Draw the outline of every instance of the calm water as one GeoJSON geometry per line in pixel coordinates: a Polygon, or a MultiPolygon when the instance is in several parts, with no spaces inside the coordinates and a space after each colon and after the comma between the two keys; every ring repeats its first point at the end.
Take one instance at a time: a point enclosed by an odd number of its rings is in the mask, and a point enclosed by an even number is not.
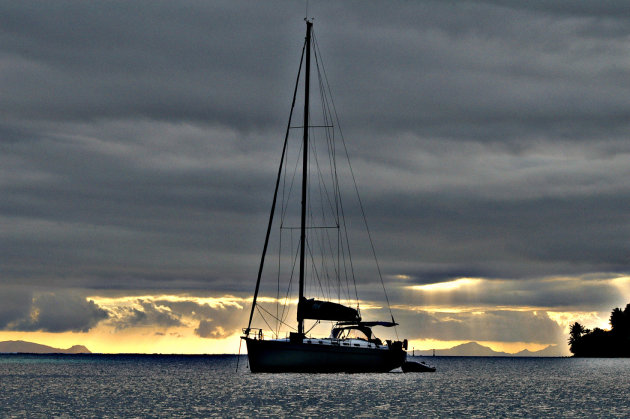
{"type": "Polygon", "coordinates": [[[486,358],[452,357],[420,358],[437,367],[437,373],[409,374],[398,373],[378,374],[251,374],[246,367],[246,357],[241,358],[239,372],[235,371],[237,356],[136,356],[0,355],[0,417],[147,417],[320,416],[327,417],[348,416],[371,417],[397,416],[450,417],[456,416],[479,417],[630,417],[630,359],[510,358],[486,358]]]}

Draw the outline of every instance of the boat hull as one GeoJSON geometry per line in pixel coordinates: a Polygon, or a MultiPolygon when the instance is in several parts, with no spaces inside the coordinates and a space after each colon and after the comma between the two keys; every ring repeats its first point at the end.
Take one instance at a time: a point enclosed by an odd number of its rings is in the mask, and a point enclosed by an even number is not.
{"type": "Polygon", "coordinates": [[[401,348],[372,348],[335,345],[319,345],[315,343],[293,342],[282,340],[264,340],[245,338],[247,346],[249,363],[251,372],[298,372],[321,373],[344,372],[352,373],[367,372],[387,372],[401,366],[406,358],[406,352],[401,348]]]}

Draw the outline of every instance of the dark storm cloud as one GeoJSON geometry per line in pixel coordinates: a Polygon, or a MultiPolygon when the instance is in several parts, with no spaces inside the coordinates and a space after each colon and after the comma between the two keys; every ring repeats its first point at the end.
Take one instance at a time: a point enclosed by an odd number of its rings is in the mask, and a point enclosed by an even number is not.
{"type": "MultiPolygon", "coordinates": [[[[18,282],[26,287],[84,288],[114,293],[135,290],[248,294],[252,292],[291,93],[303,39],[302,2],[78,2],[54,2],[6,2],[0,5],[0,210],[0,291],[18,282]]],[[[409,275],[409,286],[472,276],[523,282],[518,288],[550,276],[612,277],[629,273],[630,135],[630,87],[628,6],[614,2],[579,4],[572,2],[388,2],[323,2],[310,5],[318,37],[385,276],[409,275]]],[[[376,300],[381,285],[367,264],[371,253],[366,236],[356,236],[354,256],[363,298],[376,300]]],[[[128,324],[177,325],[179,314],[149,307],[126,313],[128,324]]],[[[574,304],[574,290],[569,286],[551,294],[532,293],[526,305],[574,304]]],[[[198,317],[200,335],[215,332],[221,310],[198,317]]],[[[608,290],[578,294],[584,305],[598,306],[611,296],[608,290]]],[[[0,310],[0,323],[23,316],[19,303],[0,310]]],[[[359,226],[357,207],[347,207],[352,226],[359,226]]],[[[399,302],[409,295],[400,289],[390,291],[399,302]]],[[[276,284],[263,285],[263,293],[273,293],[276,284]]],[[[496,303],[512,299],[507,295],[496,295],[496,303]]]]}
{"type": "Polygon", "coordinates": [[[429,313],[420,311],[415,313],[399,317],[399,321],[406,325],[405,329],[410,335],[412,339],[464,340],[516,342],[521,341],[526,336],[528,341],[543,344],[554,344],[565,341],[564,330],[545,313],[541,313],[510,311],[493,311],[478,313],[429,313]]]}
{"type": "Polygon", "coordinates": [[[3,287],[2,292],[0,295],[0,329],[4,329],[9,324],[28,317],[30,313],[30,308],[32,301],[32,293],[28,290],[11,287],[3,287]]]}
{"type": "Polygon", "coordinates": [[[171,310],[164,306],[151,301],[139,299],[137,302],[137,307],[126,307],[124,306],[115,308],[115,318],[110,322],[119,330],[134,327],[149,327],[168,328],[182,325],[180,314],[172,312],[171,310]]]}
{"type": "Polygon", "coordinates": [[[596,277],[592,278],[585,277],[580,279],[557,279],[504,280],[500,281],[484,280],[476,284],[462,286],[458,288],[441,291],[405,288],[397,292],[396,301],[418,307],[429,306],[468,307],[531,307],[543,310],[572,311],[605,311],[608,305],[623,303],[623,296],[619,294],[619,289],[609,282],[596,277]]]}
{"type": "Polygon", "coordinates": [[[343,98],[352,98],[351,92],[369,98],[349,116],[371,121],[370,129],[386,128],[382,135],[412,131],[422,136],[473,141],[511,142],[520,147],[522,141],[542,136],[565,137],[586,139],[599,132],[602,124],[606,122],[608,134],[627,132],[628,103],[624,81],[628,76],[622,63],[626,54],[624,37],[628,30],[626,21],[545,14],[519,8],[496,7],[482,2],[441,3],[406,4],[378,15],[369,7],[350,18],[351,24],[342,25],[340,21],[348,18],[339,12],[335,34],[344,41],[332,45],[334,57],[347,65],[347,71],[355,76],[343,98]],[[345,48],[358,52],[344,59],[345,48]],[[362,20],[366,31],[357,30],[362,20]],[[620,30],[610,33],[611,25],[620,30]]]}
{"type": "Polygon", "coordinates": [[[4,56],[7,64],[3,71],[5,92],[0,109],[18,118],[58,120],[90,120],[106,118],[143,118],[178,121],[191,119],[218,124],[259,124],[267,116],[260,110],[271,101],[282,100],[268,94],[270,86],[264,83],[265,72],[277,73],[283,60],[271,60],[260,47],[261,43],[287,45],[287,38],[275,31],[265,31],[271,17],[279,18],[280,7],[257,9],[255,19],[247,3],[215,3],[191,2],[184,6],[166,2],[111,2],[99,4],[65,1],[51,3],[43,2],[4,4],[2,17],[4,56]],[[258,65],[261,59],[273,67],[258,65]],[[248,91],[248,101],[242,100],[248,91]],[[257,76],[254,68],[263,73],[257,76]]]}
{"type": "Polygon", "coordinates": [[[92,301],[78,295],[54,293],[46,293],[35,297],[23,307],[28,307],[28,313],[20,313],[23,315],[15,319],[7,325],[5,330],[28,331],[61,332],[71,331],[76,332],[87,332],[101,321],[108,317],[108,312],[100,307],[92,301]]]}
{"type": "Polygon", "coordinates": [[[138,299],[131,304],[120,304],[112,307],[112,319],[107,323],[119,330],[130,328],[145,327],[155,327],[163,329],[181,326],[188,326],[192,323],[197,325],[194,331],[196,335],[206,338],[222,338],[236,333],[245,324],[248,313],[240,304],[231,302],[223,304],[211,305],[192,300],[179,300],[175,301],[159,299],[138,299]]]}
{"type": "Polygon", "coordinates": [[[569,0],[558,0],[554,1],[534,0],[523,2],[511,0],[482,0],[481,2],[512,8],[528,10],[545,13],[549,12],[567,16],[606,17],[610,17],[615,19],[626,18],[630,15],[630,5],[624,2],[612,0],[597,2],[576,2],[569,0]]]}
{"type": "Polygon", "coordinates": [[[234,330],[230,329],[226,330],[216,322],[213,320],[201,320],[198,327],[194,331],[195,334],[203,338],[222,338],[227,337],[233,334],[234,330]]]}
{"type": "Polygon", "coordinates": [[[412,276],[419,283],[438,282],[464,276],[473,276],[491,278],[525,278],[569,274],[577,275],[598,272],[625,272],[628,268],[627,226],[619,222],[625,219],[624,211],[630,204],[628,197],[595,194],[570,198],[554,197],[526,200],[482,200],[472,197],[441,199],[434,194],[417,194],[418,201],[413,203],[401,198],[392,201],[402,203],[393,211],[400,216],[390,225],[388,234],[418,233],[424,239],[414,241],[415,246],[409,246],[409,242],[399,243],[385,251],[393,257],[410,260],[416,255],[423,261],[445,261],[439,265],[418,263],[412,269],[399,269],[398,273],[412,276]]]}
{"type": "Polygon", "coordinates": [[[224,338],[238,332],[246,323],[249,310],[246,310],[238,304],[220,304],[216,306],[211,306],[206,303],[201,304],[194,301],[173,301],[161,300],[156,303],[170,308],[172,311],[199,321],[198,327],[194,331],[195,334],[204,338],[224,338]]]}

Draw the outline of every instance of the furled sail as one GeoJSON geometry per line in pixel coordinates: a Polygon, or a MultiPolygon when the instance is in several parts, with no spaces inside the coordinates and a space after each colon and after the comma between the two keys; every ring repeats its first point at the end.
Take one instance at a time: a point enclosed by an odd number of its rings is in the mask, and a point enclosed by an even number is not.
{"type": "Polygon", "coordinates": [[[319,300],[302,298],[298,305],[298,318],[316,320],[343,321],[352,321],[357,322],[361,320],[361,318],[357,310],[340,304],[319,300]]]}

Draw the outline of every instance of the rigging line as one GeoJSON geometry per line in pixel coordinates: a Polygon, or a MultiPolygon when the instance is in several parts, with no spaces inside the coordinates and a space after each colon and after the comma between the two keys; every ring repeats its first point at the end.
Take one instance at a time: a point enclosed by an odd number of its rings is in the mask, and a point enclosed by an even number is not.
{"type": "MultiPolygon", "coordinates": [[[[280,232],[279,237],[279,244],[278,259],[277,282],[276,305],[276,317],[278,318],[279,314],[280,294],[280,285],[281,265],[281,261],[282,239],[282,235],[280,232]]],[[[280,325],[277,323],[275,333],[276,338],[278,337],[279,329],[280,325]]]]}
{"type": "Polygon", "coordinates": [[[306,246],[311,260],[312,270],[313,268],[313,273],[317,280],[321,291],[323,296],[325,296],[325,294],[322,286],[321,281],[320,275],[316,267],[315,260],[310,243],[310,242],[307,238],[306,242],[306,246]]]}
{"type": "Polygon", "coordinates": [[[309,248],[309,253],[311,257],[311,265],[313,272],[313,274],[317,280],[317,284],[319,285],[319,289],[321,293],[322,299],[327,299],[327,296],[323,289],[321,277],[317,268],[317,266],[313,257],[310,247],[307,246],[308,250],[309,248]]]}
{"type": "MultiPolygon", "coordinates": [[[[295,255],[293,259],[293,262],[288,284],[287,287],[287,291],[285,295],[285,299],[284,303],[281,317],[282,321],[288,316],[288,312],[286,309],[288,306],[288,300],[291,289],[292,284],[292,280],[293,280],[298,257],[299,255],[299,247],[297,247],[295,251],[295,255]],[[286,316],[284,315],[286,310],[286,316]]],[[[293,247],[293,237],[291,234],[291,250],[293,247]]]]}
{"type": "MultiPolygon", "coordinates": [[[[262,313],[260,313],[260,310],[262,310],[266,313],[272,317],[274,317],[275,316],[271,313],[264,307],[260,305],[257,305],[256,308],[260,314],[264,321],[265,318],[262,313]]],[[[288,324],[277,318],[275,319],[279,321],[283,324],[291,329],[296,330],[295,327],[294,327],[289,324],[288,324]]],[[[265,324],[266,322],[268,327],[269,325],[265,319],[265,324]]]]}
{"type": "MultiPolygon", "coordinates": [[[[287,191],[288,162],[290,154],[290,150],[287,150],[287,158],[285,159],[283,172],[283,178],[281,206],[280,224],[281,228],[284,223],[285,218],[286,210],[285,206],[291,194],[293,183],[294,182],[296,169],[294,171],[289,190],[287,191]]],[[[291,144],[288,144],[289,149],[291,144]]]]}
{"type": "MultiPolygon", "coordinates": [[[[348,230],[345,216],[345,212],[343,204],[343,200],[340,195],[339,199],[339,203],[340,207],[342,224],[343,228],[343,235],[345,239],[346,248],[348,256],[348,260],[350,265],[350,271],[352,279],[354,284],[357,307],[359,304],[358,293],[356,285],[356,280],[354,267],[351,250],[348,230]]],[[[346,286],[348,290],[348,294],[350,294],[349,287],[349,282],[347,274],[346,276],[346,286]]]]}
{"type": "MultiPolygon", "coordinates": [[[[272,317],[274,317],[273,313],[271,313],[264,307],[260,305],[259,304],[256,308],[259,310],[263,310],[266,313],[272,317]]],[[[277,318],[275,319],[279,321],[284,325],[294,330],[296,330],[295,327],[294,327],[289,324],[288,324],[277,318]]],[[[262,312],[261,315],[262,317],[262,312]]]]}
{"type": "MultiPolygon", "coordinates": [[[[320,198],[319,202],[320,204],[322,223],[327,219],[326,215],[325,202],[327,202],[331,213],[334,214],[334,208],[330,198],[330,194],[326,186],[326,182],[323,176],[323,172],[319,163],[319,160],[317,156],[317,149],[314,141],[311,142],[313,152],[311,153],[314,157],[318,176],[318,182],[320,186],[319,191],[320,198]]],[[[322,271],[330,284],[330,276],[327,267],[324,270],[325,264],[324,254],[326,253],[326,242],[328,242],[331,256],[333,255],[332,245],[330,242],[330,235],[323,231],[322,234],[317,236],[320,248],[322,252],[322,271]],[[328,241],[324,239],[328,237],[328,241]]],[[[339,228],[336,226],[332,228],[339,228]]]]}
{"type": "MultiPolygon", "coordinates": [[[[263,320],[267,326],[272,332],[273,330],[273,329],[267,321],[264,315],[260,312],[261,308],[261,306],[259,305],[257,305],[256,308],[259,312],[260,316],[263,320]]],[[[266,311],[265,309],[264,311],[268,313],[267,309],[266,311]]],[[[269,315],[273,316],[270,312],[269,315]]]]}
{"type": "MultiPolygon", "coordinates": [[[[341,260],[340,256],[342,249],[340,222],[339,202],[341,193],[337,169],[335,139],[335,129],[326,130],[327,143],[330,151],[329,152],[331,175],[333,181],[333,185],[335,205],[335,218],[337,225],[337,254],[336,273],[339,283],[341,278],[341,260]]],[[[318,78],[321,84],[323,84],[322,76],[319,67],[319,59],[320,53],[317,39],[314,40],[316,46],[315,50],[318,67],[318,78]]],[[[330,107],[326,99],[326,122],[332,125],[334,121],[330,112],[330,107]]],[[[323,86],[319,89],[324,92],[325,97],[327,92],[323,86]]],[[[357,299],[357,310],[358,308],[358,297],[357,299]]],[[[347,282],[347,272],[345,276],[347,282]]],[[[355,294],[356,292],[356,282],[355,284],[355,294]]]]}
{"type": "MultiPolygon", "coordinates": [[[[296,171],[295,169],[291,181],[291,185],[289,190],[287,193],[287,182],[288,170],[287,172],[289,156],[284,161],[284,167],[281,203],[282,208],[280,214],[279,236],[280,236],[278,251],[278,265],[277,288],[277,299],[276,303],[278,308],[280,304],[280,282],[281,270],[282,248],[282,230],[285,222],[286,210],[285,205],[288,205],[288,201],[290,197],[293,184],[295,177],[296,171]]],[[[276,337],[279,338],[281,323],[277,321],[276,337]]],[[[276,310],[278,316],[282,317],[284,314],[284,309],[287,301],[283,306],[283,314],[279,315],[279,309],[276,310]]],[[[290,241],[291,245],[290,249],[292,249],[292,237],[290,234],[290,241]]],[[[289,151],[287,151],[287,155],[289,155],[289,151]]]]}
{"type": "MultiPolygon", "coordinates": [[[[347,283],[350,276],[348,273],[348,267],[349,263],[348,259],[350,259],[350,255],[346,255],[345,247],[344,247],[347,240],[344,241],[344,236],[340,234],[339,239],[340,250],[342,266],[340,263],[340,271],[343,267],[343,276],[347,283]]],[[[356,299],[357,303],[357,309],[359,308],[358,299],[356,299]]]]}
{"type": "MultiPolygon", "coordinates": [[[[322,205],[322,214],[324,213],[323,205],[324,201],[323,197],[326,197],[326,200],[328,203],[331,211],[334,213],[334,208],[330,199],[330,194],[326,185],[325,178],[324,180],[323,175],[317,154],[317,149],[315,144],[315,141],[311,141],[311,146],[313,157],[315,161],[315,165],[317,170],[317,175],[318,181],[320,185],[320,201],[322,205]]],[[[322,219],[326,218],[322,215],[322,219]]]]}
{"type": "MultiPolygon", "coordinates": [[[[317,40],[314,36],[314,41],[315,46],[314,53],[320,91],[320,96],[322,108],[322,112],[324,123],[332,127],[334,126],[330,110],[330,106],[328,102],[328,95],[326,91],[324,81],[322,75],[321,68],[323,64],[320,67],[320,54],[317,40]]],[[[331,178],[333,181],[333,186],[338,186],[338,178],[335,177],[336,167],[334,140],[334,129],[326,130],[326,136],[329,160],[329,167],[331,171],[331,178]]],[[[333,195],[336,200],[338,189],[333,187],[335,194],[333,195]]]]}
{"type": "MultiPolygon", "coordinates": [[[[279,311],[280,301],[280,280],[281,274],[282,244],[282,230],[285,222],[286,210],[285,206],[291,194],[292,187],[295,176],[295,169],[291,182],[290,188],[287,193],[287,184],[289,152],[287,150],[287,157],[284,161],[282,188],[281,204],[279,232],[278,262],[277,289],[276,312],[278,317],[282,316],[279,311]]],[[[280,337],[279,336],[281,326],[281,322],[276,322],[276,338],[280,337]]],[[[284,304],[283,306],[283,315],[284,313],[284,304]]],[[[290,237],[291,241],[292,244],[292,237],[290,237]]]]}
{"type": "Polygon", "coordinates": [[[320,325],[320,320],[317,320],[313,325],[305,334],[307,334],[311,332],[311,330],[313,330],[319,323],[320,325]]]}
{"type": "MultiPolygon", "coordinates": [[[[328,189],[326,180],[324,179],[322,167],[319,161],[316,142],[311,140],[310,146],[317,171],[317,176],[320,187],[320,205],[322,221],[326,219],[326,211],[324,207],[324,202],[327,202],[331,213],[337,224],[336,228],[338,229],[338,215],[334,205],[330,198],[331,194],[328,189]]],[[[326,92],[322,83],[321,73],[317,56],[317,52],[315,51],[316,68],[318,73],[318,82],[320,90],[320,97],[322,109],[322,117],[327,124],[329,120],[327,109],[328,108],[325,97],[326,92]]],[[[333,174],[333,158],[331,153],[330,138],[330,130],[326,130],[326,143],[328,151],[328,160],[333,188],[335,191],[335,180],[333,174]]],[[[322,254],[326,253],[324,249],[326,248],[325,243],[328,242],[331,257],[334,254],[333,247],[330,240],[330,236],[327,232],[323,232],[318,238],[322,250],[322,254]]],[[[327,279],[327,283],[330,284],[330,275],[325,264],[325,260],[322,256],[322,272],[327,279]]],[[[337,198],[336,194],[333,194],[336,204],[337,198]]],[[[333,264],[335,272],[337,272],[336,266],[333,264]]]]}
{"type": "MultiPolygon", "coordinates": [[[[297,174],[300,159],[298,158],[297,157],[293,173],[292,178],[290,183],[289,190],[287,193],[287,197],[285,201],[283,203],[282,216],[283,220],[286,215],[286,211],[288,210],[289,203],[289,199],[292,193],[293,188],[297,174]]],[[[298,155],[301,154],[302,149],[302,145],[300,141],[299,151],[298,149],[298,155]]],[[[285,164],[285,176],[286,174],[286,162],[285,164]]]]}
{"type": "MultiPolygon", "coordinates": [[[[273,221],[273,216],[275,211],[277,196],[282,170],[282,163],[285,156],[289,132],[289,128],[286,129],[284,144],[275,187],[270,216],[267,229],[266,236],[258,272],[256,285],[247,330],[247,334],[249,333],[258,295],[262,273],[272,225],[273,221]]],[[[294,90],[289,119],[287,126],[288,128],[291,124],[291,120],[294,108],[298,85],[301,72],[304,55],[307,46],[305,41],[302,52],[300,62],[298,73],[294,90]]]]}
{"type": "MultiPolygon", "coordinates": [[[[310,245],[310,240],[308,244],[309,246],[309,254],[311,257],[311,261],[314,274],[317,278],[320,288],[322,295],[325,295],[323,289],[321,276],[324,276],[325,276],[324,267],[325,257],[325,253],[323,248],[321,245],[321,236],[319,231],[315,231],[313,235],[313,244],[317,245],[321,253],[319,257],[321,264],[321,275],[319,273],[316,267],[315,258],[314,252],[310,245]]],[[[320,206],[321,208],[322,192],[322,184],[321,179],[318,178],[318,182],[320,186],[319,191],[320,206]]],[[[311,200],[310,215],[314,225],[315,213],[312,207],[312,202],[311,200]]],[[[322,223],[325,216],[322,213],[322,223]]]]}
{"type": "MultiPolygon", "coordinates": [[[[325,249],[323,235],[315,234],[316,242],[319,246],[321,253],[320,257],[322,266],[321,274],[316,268],[315,255],[312,248],[308,242],[308,250],[313,271],[318,283],[322,296],[326,297],[327,295],[324,291],[322,283],[322,275],[326,278],[330,284],[330,276],[327,272],[325,261],[325,249]]],[[[322,223],[326,218],[324,205],[325,201],[324,197],[327,197],[330,206],[330,199],[327,191],[325,179],[323,179],[322,172],[319,162],[316,141],[310,141],[309,145],[312,152],[310,153],[311,159],[314,159],[319,187],[319,206],[321,210],[322,223]]],[[[311,226],[315,225],[315,212],[313,208],[314,199],[311,199],[312,189],[309,189],[308,212],[309,221],[311,226]]]]}
{"type": "MultiPolygon", "coordinates": [[[[328,91],[331,105],[331,116],[334,116],[334,120],[336,120],[339,133],[352,178],[366,229],[379,276],[384,292],[392,321],[395,322],[382,276],[380,267],[371,235],[371,234],[361,199],[359,194],[357,182],[351,164],[347,148],[341,127],[340,122],[328,80],[323,59],[319,51],[319,47],[316,37],[313,41],[318,56],[322,64],[321,67],[324,81],[328,91]]],[[[342,212],[342,217],[344,220],[344,228],[346,228],[346,241],[348,242],[348,238],[347,227],[345,227],[345,218],[343,214],[343,207],[341,204],[342,212]]],[[[352,272],[355,283],[355,293],[357,293],[357,305],[358,303],[358,294],[356,290],[356,280],[354,277],[354,270],[352,267],[352,272]]],[[[352,260],[350,256],[350,262],[352,266],[352,260]]],[[[339,198],[341,202],[341,196],[339,193],[339,198]]],[[[349,251],[349,242],[347,244],[349,251]]]]}
{"type": "Polygon", "coordinates": [[[287,171],[289,156],[288,158],[289,152],[288,150],[287,153],[287,157],[284,161],[283,175],[282,184],[281,209],[280,214],[280,225],[281,229],[284,223],[284,218],[285,212],[284,207],[286,200],[285,196],[287,192],[287,185],[286,187],[287,179],[287,171]]]}
{"type": "MultiPolygon", "coordinates": [[[[334,125],[309,125],[309,128],[330,128],[334,127],[334,125]]],[[[305,127],[303,126],[291,126],[290,129],[302,129],[305,127]]]]}
{"type": "MultiPolygon", "coordinates": [[[[350,161],[349,155],[346,144],[340,124],[334,101],[331,96],[332,110],[336,119],[343,147],[353,181],[357,197],[360,207],[370,244],[377,268],[377,269],[384,293],[392,321],[395,323],[393,314],[383,279],[382,274],[371,235],[365,212],[359,192],[355,176],[350,161]]],[[[329,91],[330,89],[324,66],[322,65],[324,75],[329,91]]],[[[398,339],[398,334],[397,327],[394,328],[398,339]]]]}
{"type": "MultiPolygon", "coordinates": [[[[330,112],[330,106],[328,102],[328,95],[327,95],[320,67],[319,58],[320,53],[316,38],[314,38],[315,47],[314,52],[320,95],[324,124],[332,128],[334,126],[330,112]]],[[[334,147],[333,143],[334,139],[334,129],[327,129],[326,132],[327,148],[328,146],[329,165],[331,172],[331,177],[334,185],[335,177],[333,171],[333,166],[336,166],[334,147]]]]}
{"type": "MultiPolygon", "coordinates": [[[[328,229],[325,231],[321,231],[319,235],[317,235],[318,243],[322,253],[322,273],[326,279],[328,284],[329,296],[330,293],[331,276],[328,269],[328,265],[326,263],[326,259],[324,256],[330,252],[331,257],[333,254],[332,244],[330,242],[330,235],[328,229]]],[[[324,209],[322,205],[322,218],[325,218],[324,209]]]]}
{"type": "MultiPolygon", "coordinates": [[[[321,211],[321,218],[323,224],[326,219],[325,210],[325,196],[329,201],[325,180],[323,179],[321,167],[319,163],[318,152],[316,142],[312,140],[311,145],[312,151],[311,155],[315,161],[315,166],[317,173],[317,178],[319,186],[319,208],[321,211]]],[[[326,232],[321,232],[321,234],[315,234],[316,242],[318,245],[321,252],[320,258],[321,262],[321,270],[322,274],[327,280],[327,289],[330,282],[330,278],[326,270],[325,246],[323,246],[323,237],[326,232]]],[[[315,267],[315,258],[312,250],[309,246],[309,252],[311,256],[314,271],[319,283],[323,295],[327,296],[323,289],[321,278],[315,267]]],[[[311,200],[309,209],[311,218],[315,218],[314,212],[312,207],[313,201],[311,200]]]]}
{"type": "MultiPolygon", "coordinates": [[[[330,198],[330,194],[326,186],[326,182],[323,177],[323,173],[317,157],[317,151],[314,144],[313,147],[313,154],[315,159],[318,176],[318,182],[320,186],[319,191],[319,206],[322,223],[327,219],[325,204],[327,201],[331,215],[334,214],[334,209],[330,198]]],[[[326,231],[322,231],[321,233],[316,235],[318,244],[322,254],[321,258],[322,270],[322,275],[326,278],[329,291],[327,295],[330,296],[330,288],[331,278],[326,261],[325,255],[327,255],[329,251],[331,256],[334,255],[332,245],[330,242],[330,234],[326,231]]],[[[338,228],[338,225],[331,228],[338,228]]]]}
{"type": "MultiPolygon", "coordinates": [[[[367,222],[367,218],[362,201],[359,194],[358,187],[350,161],[346,145],[343,136],[340,131],[341,137],[347,159],[349,164],[350,170],[354,184],[355,190],[359,204],[366,229],[368,236],[371,249],[374,257],[380,281],[383,289],[390,314],[393,323],[395,323],[393,314],[387,292],[385,287],[379,262],[377,257],[375,248],[369,226],[367,222]]],[[[396,334],[398,339],[397,327],[395,328],[396,334]]]]}
{"type": "MultiPolygon", "coordinates": [[[[321,290],[323,295],[323,291],[320,278],[316,268],[315,267],[315,263],[313,254],[310,246],[310,242],[309,237],[305,237],[305,246],[309,256],[310,256],[310,261],[313,268],[313,273],[318,281],[321,290]]],[[[311,188],[309,188],[307,192],[308,194],[307,204],[308,204],[307,212],[307,216],[310,225],[314,225],[313,218],[313,214],[312,205],[313,201],[311,198],[311,188]]],[[[305,278],[307,277],[306,268],[305,264],[305,278]]],[[[310,143],[314,143],[311,140],[310,143]]],[[[311,166],[309,164],[309,169],[311,166]]],[[[310,172],[309,177],[310,179],[310,172]]]]}
{"type": "MultiPolygon", "coordinates": [[[[337,229],[340,227],[337,225],[333,226],[313,226],[305,227],[305,229],[310,230],[322,230],[337,229]]],[[[284,226],[280,229],[287,230],[299,230],[302,228],[300,227],[284,227],[284,226]]]]}
{"type": "MultiPolygon", "coordinates": [[[[330,113],[331,119],[333,118],[333,110],[338,124],[340,135],[343,142],[343,136],[336,111],[334,106],[334,102],[328,81],[324,64],[316,37],[313,40],[315,47],[315,57],[317,65],[318,77],[322,84],[321,88],[326,98],[330,100],[330,104],[326,100],[326,107],[330,113]],[[321,61],[321,66],[319,65],[321,61]]],[[[340,190],[336,165],[336,159],[334,163],[337,189],[335,197],[338,201],[339,206],[337,207],[341,209],[341,218],[343,221],[344,233],[346,240],[346,245],[348,249],[348,254],[357,305],[359,308],[359,301],[356,280],[350,248],[348,231],[345,219],[345,215],[343,209],[342,199],[340,190]]],[[[349,284],[349,279],[346,274],[346,285],[348,296],[350,295],[349,284]]],[[[352,168],[348,157],[348,164],[352,173],[352,168]]],[[[356,187],[356,182],[353,174],[353,179],[356,187]]],[[[348,153],[346,149],[346,158],[348,153]]]]}
{"type": "MultiPolygon", "coordinates": [[[[324,272],[326,280],[326,286],[328,295],[331,295],[331,291],[330,289],[333,282],[333,278],[337,278],[337,275],[331,276],[330,272],[331,270],[328,265],[324,263],[326,261],[322,260],[322,271],[324,272]]],[[[330,239],[330,235],[327,230],[326,232],[322,232],[322,237],[323,247],[328,243],[329,245],[330,239]]],[[[332,270],[334,274],[336,271],[335,265],[333,261],[332,266],[332,270]]],[[[332,249],[330,249],[331,260],[334,255],[332,249]]]]}

